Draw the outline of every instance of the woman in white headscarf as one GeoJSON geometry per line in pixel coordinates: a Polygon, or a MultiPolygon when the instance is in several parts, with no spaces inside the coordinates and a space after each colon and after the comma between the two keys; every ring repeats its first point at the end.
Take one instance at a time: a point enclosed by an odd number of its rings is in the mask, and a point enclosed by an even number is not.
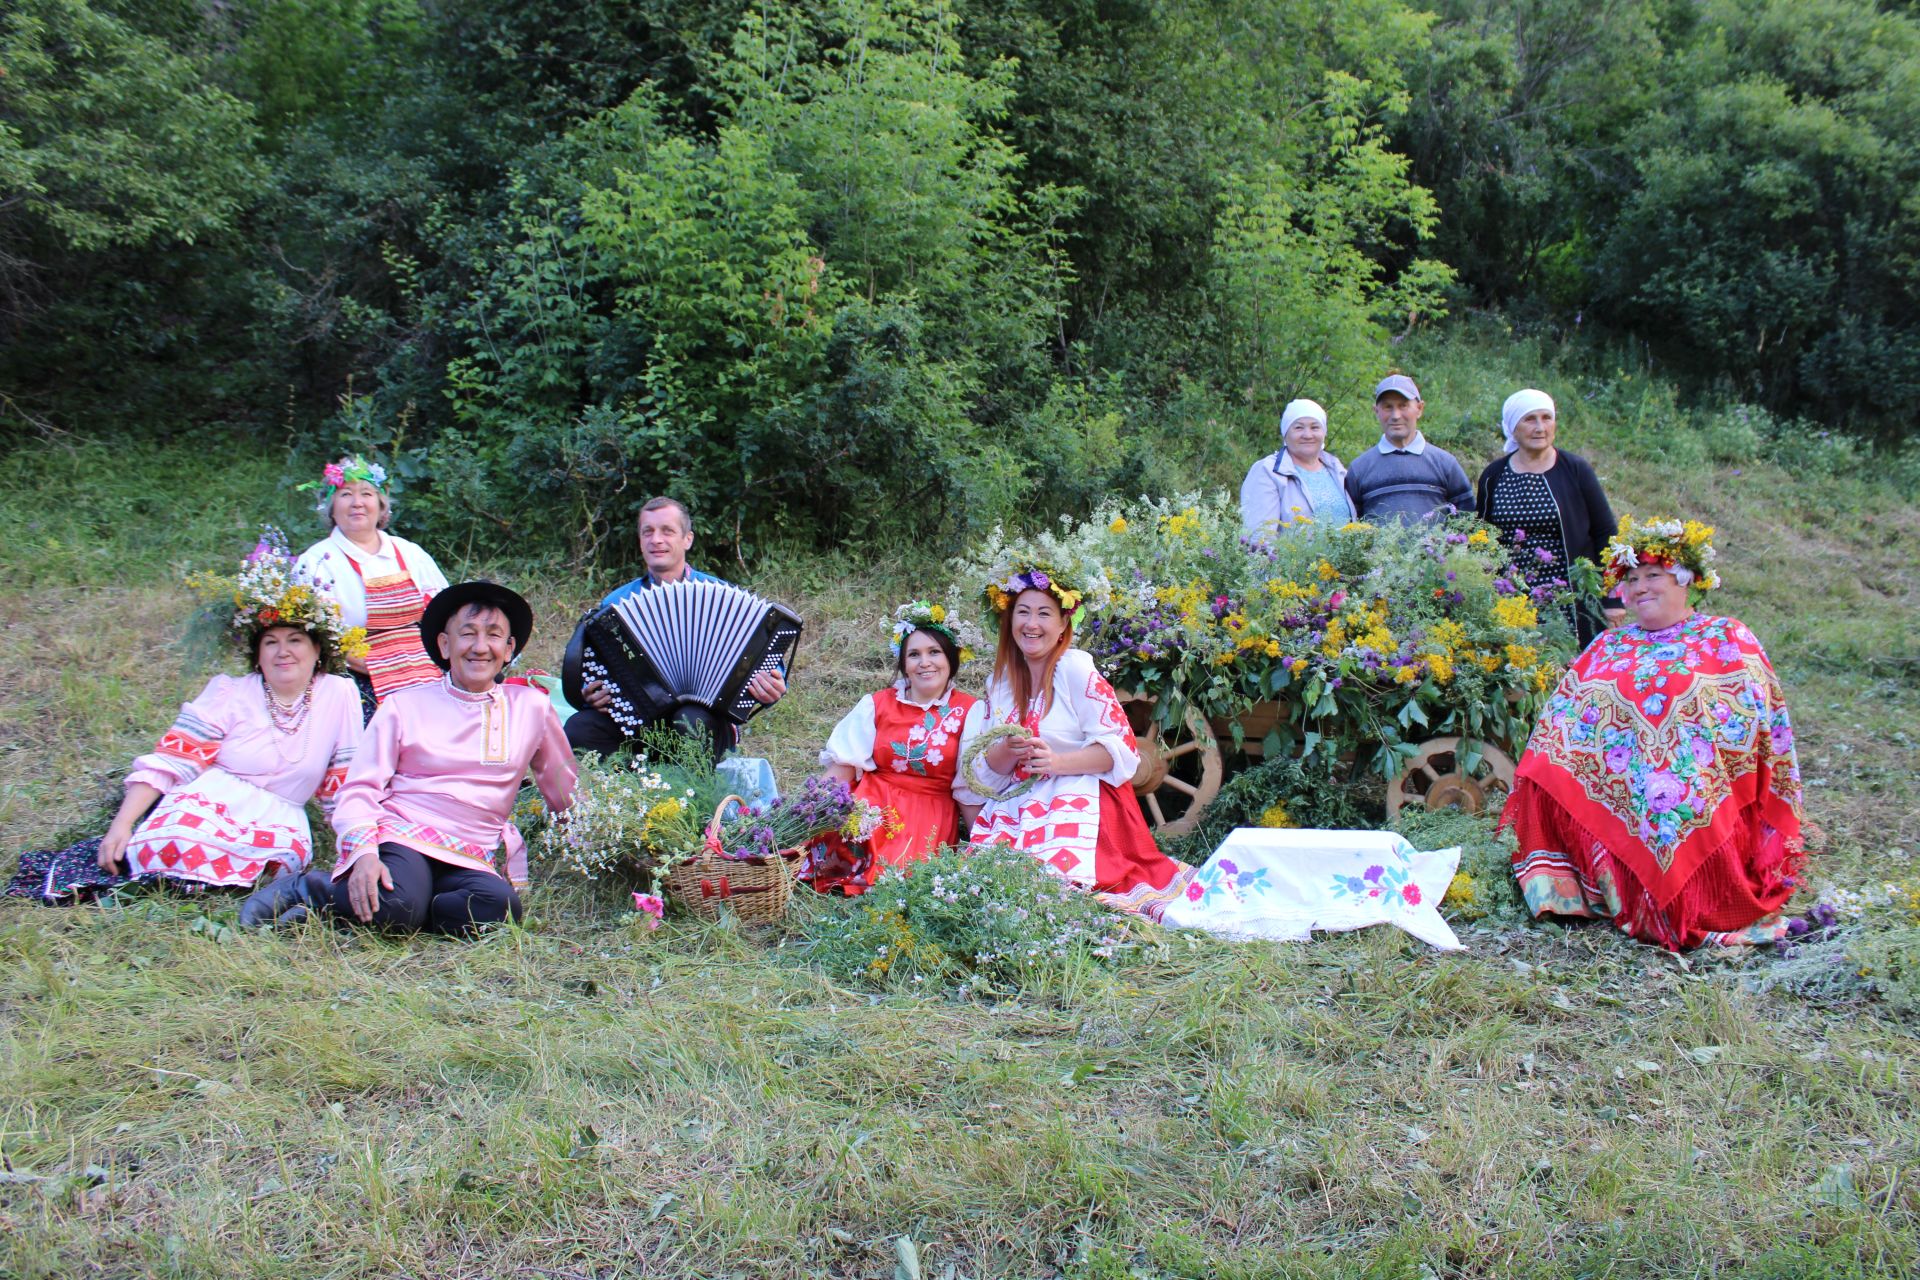
{"type": "MultiPolygon", "coordinates": [[[[1578,455],[1556,448],[1557,416],[1553,398],[1537,389],[1523,389],[1508,397],[1501,412],[1506,454],[1482,470],[1477,486],[1477,508],[1480,518],[1501,529],[1513,558],[1531,583],[1570,578],[1571,561],[1584,557],[1598,563],[1607,542],[1619,525],[1591,464],[1578,455]]],[[[1593,600],[1581,600],[1569,620],[1583,649],[1603,625],[1593,600]]],[[[1617,599],[1599,602],[1607,611],[1620,608],[1617,599]]]]}
{"type": "Polygon", "coordinates": [[[1252,464],[1242,484],[1241,502],[1243,526],[1248,537],[1263,540],[1306,519],[1344,523],[1355,516],[1345,489],[1346,468],[1338,457],[1324,450],[1328,415],[1316,401],[1297,398],[1285,407],[1281,420],[1282,448],[1252,464]]]}

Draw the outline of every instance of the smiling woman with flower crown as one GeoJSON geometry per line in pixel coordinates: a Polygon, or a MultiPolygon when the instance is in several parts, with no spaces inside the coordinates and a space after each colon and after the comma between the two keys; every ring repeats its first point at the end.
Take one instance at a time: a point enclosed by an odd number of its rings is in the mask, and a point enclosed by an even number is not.
{"type": "Polygon", "coordinates": [[[982,802],[957,776],[961,742],[967,729],[979,729],[983,708],[979,700],[954,686],[959,669],[981,642],[976,628],[950,617],[945,606],[920,599],[898,608],[888,629],[897,676],[892,685],[862,698],[834,729],[819,760],[828,775],[852,786],[854,795],[898,816],[867,842],[866,858],[856,854],[847,867],[809,865],[807,877],[816,889],[856,894],[865,890],[881,870],[922,860],[932,851],[955,842],[963,815],[969,821],[982,802]]]}
{"type": "Polygon", "coordinates": [[[342,626],[338,606],[293,572],[290,552],[279,530],[269,529],[234,575],[198,575],[188,581],[209,601],[200,628],[218,631],[250,672],[242,676],[217,675],[182,710],[151,752],[138,758],[125,781],[125,796],[105,835],[57,852],[24,854],[9,893],[57,903],[140,880],[164,880],[192,888],[247,888],[268,871],[304,872],[313,846],[304,804],[315,797],[329,814],[362,735],[358,699],[351,681],[326,671],[365,648],[361,632],[342,626]]]}
{"type": "Polygon", "coordinates": [[[1000,621],[995,666],[978,729],[969,727],[962,755],[963,780],[989,797],[972,824],[971,839],[976,844],[1007,844],[1025,851],[1070,882],[1096,893],[1111,906],[1157,918],[1193,877],[1193,869],[1166,857],[1156,847],[1129,785],[1141,761],[1136,739],[1111,685],[1096,669],[1092,656],[1071,643],[1084,590],[1055,565],[1026,560],[988,584],[983,594],[1000,621]]]}
{"type": "Polygon", "coordinates": [[[1515,870],[1532,913],[1606,918],[1637,939],[1672,950],[1776,942],[1786,931],[1781,915],[1802,858],[1802,787],[1783,690],[1760,643],[1740,621],[1696,611],[1692,598],[1719,588],[1711,528],[1693,521],[1661,520],[1636,525],[1629,517],[1605,549],[1604,580],[1634,614],[1635,622],[1603,633],[1569,668],[1535,726],[1501,822],[1516,833],[1515,870]]]}
{"type": "Polygon", "coordinates": [[[295,569],[319,585],[339,604],[346,625],[364,628],[368,634],[368,653],[349,662],[349,671],[360,690],[364,719],[370,719],[378,702],[400,688],[438,681],[441,672],[420,641],[417,624],[429,600],[448,585],[442,570],[423,549],[386,531],[393,514],[386,468],[355,453],[326,465],[321,479],[301,486],[320,493],[316,508],[332,532],[301,554],[295,569]]]}

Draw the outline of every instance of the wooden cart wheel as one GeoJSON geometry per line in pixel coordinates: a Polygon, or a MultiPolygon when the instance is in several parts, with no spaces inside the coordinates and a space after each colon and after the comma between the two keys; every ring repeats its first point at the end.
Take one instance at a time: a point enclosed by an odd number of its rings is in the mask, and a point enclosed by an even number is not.
{"type": "Polygon", "coordinates": [[[1459,760],[1462,739],[1456,736],[1434,738],[1422,743],[1403,771],[1388,785],[1387,814],[1390,821],[1407,803],[1419,803],[1430,809],[1453,808],[1475,814],[1496,810],[1513,790],[1516,766],[1510,756],[1494,744],[1479,742],[1480,758],[1471,771],[1460,769],[1459,760]]]}
{"type": "Polygon", "coordinates": [[[1119,697],[1135,734],[1141,758],[1132,785],[1149,827],[1156,837],[1182,835],[1191,829],[1221,789],[1223,766],[1221,751],[1202,714],[1190,707],[1182,725],[1169,734],[1163,733],[1153,718],[1155,699],[1124,691],[1119,697]]]}

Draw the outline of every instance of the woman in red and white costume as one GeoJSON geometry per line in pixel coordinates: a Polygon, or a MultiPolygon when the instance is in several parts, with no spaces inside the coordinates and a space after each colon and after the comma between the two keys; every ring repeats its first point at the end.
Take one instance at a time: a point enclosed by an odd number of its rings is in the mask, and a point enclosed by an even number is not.
{"type": "Polygon", "coordinates": [[[1045,566],[1030,566],[986,587],[988,599],[1000,616],[994,674],[986,690],[986,712],[977,731],[970,723],[961,758],[973,760],[972,785],[1005,798],[987,800],[972,824],[971,839],[976,844],[1006,844],[1023,850],[1070,882],[1092,892],[1113,907],[1156,918],[1183,891],[1194,870],[1159,852],[1129,785],[1141,760],[1135,736],[1112,688],[1086,651],[1073,647],[1073,620],[1082,593],[1045,566]],[[1017,726],[1018,732],[1000,735],[976,756],[968,750],[976,739],[1002,726],[1017,726]]]}
{"type": "Polygon", "coordinates": [[[294,571],[317,585],[338,604],[344,625],[367,630],[368,652],[347,662],[361,696],[363,720],[370,720],[376,705],[401,688],[438,682],[441,673],[431,653],[422,645],[417,625],[429,601],[449,584],[441,569],[425,549],[387,532],[392,514],[387,473],[381,465],[354,454],[327,465],[321,480],[301,487],[321,492],[316,508],[332,531],[301,554],[294,571]]]}

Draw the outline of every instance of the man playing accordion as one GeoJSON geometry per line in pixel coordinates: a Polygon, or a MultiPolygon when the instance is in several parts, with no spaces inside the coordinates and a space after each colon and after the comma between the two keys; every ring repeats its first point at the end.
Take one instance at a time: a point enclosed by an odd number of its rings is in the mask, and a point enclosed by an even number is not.
{"type": "MultiPolygon", "coordinates": [[[[686,582],[725,583],[721,578],[694,569],[686,559],[695,538],[691,518],[684,505],[672,497],[658,496],[646,501],[638,518],[638,541],[648,572],[606,594],[599,607],[609,608],[632,596],[665,585],[686,582]]],[[[565,725],[566,736],[574,751],[610,754],[628,742],[628,734],[611,714],[617,692],[600,679],[588,679],[580,691],[586,706],[569,717],[565,725]]],[[[717,757],[737,744],[739,725],[712,708],[685,702],[661,719],[682,730],[707,736],[717,757]]],[[[786,683],[781,669],[759,671],[746,683],[745,692],[761,705],[772,705],[786,693],[786,683]]]]}

